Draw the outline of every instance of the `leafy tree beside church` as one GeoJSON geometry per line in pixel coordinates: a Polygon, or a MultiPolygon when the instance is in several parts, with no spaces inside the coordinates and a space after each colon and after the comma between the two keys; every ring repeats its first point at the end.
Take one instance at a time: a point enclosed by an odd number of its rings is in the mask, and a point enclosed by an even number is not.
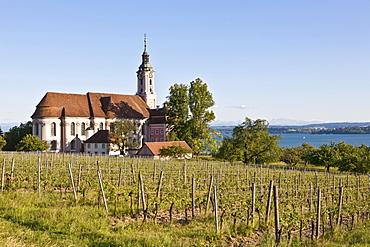
{"type": "Polygon", "coordinates": [[[254,121],[248,118],[247,117],[242,124],[234,128],[232,136],[225,138],[216,156],[219,158],[232,162],[237,161],[241,161],[246,164],[259,164],[270,163],[279,160],[281,150],[278,144],[279,137],[268,133],[268,124],[266,120],[258,119],[254,121]]]}
{"type": "Polygon", "coordinates": [[[125,120],[120,121],[116,121],[112,123],[111,124],[111,130],[109,136],[111,140],[113,145],[119,149],[121,155],[125,155],[126,149],[130,147],[136,147],[137,145],[134,133],[135,133],[137,129],[133,122],[125,119],[125,120]]]}
{"type": "Polygon", "coordinates": [[[217,134],[210,127],[211,122],[216,119],[213,111],[208,109],[215,105],[212,94],[208,89],[208,85],[198,78],[194,81],[190,82],[190,86],[183,84],[175,84],[170,87],[170,91],[165,109],[167,117],[167,123],[169,127],[169,134],[167,137],[168,140],[173,141],[179,140],[187,142],[192,148],[196,154],[206,151],[209,147],[213,147],[216,140],[211,135],[217,134]]]}

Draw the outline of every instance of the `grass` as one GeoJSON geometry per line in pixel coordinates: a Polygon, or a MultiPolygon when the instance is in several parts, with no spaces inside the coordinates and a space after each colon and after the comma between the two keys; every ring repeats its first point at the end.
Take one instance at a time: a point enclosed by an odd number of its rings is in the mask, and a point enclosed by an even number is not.
{"type": "Polygon", "coordinates": [[[51,195],[39,197],[37,193],[31,193],[11,194],[5,193],[0,195],[0,218],[0,245],[3,246],[200,246],[204,245],[211,246],[218,246],[220,240],[214,232],[210,222],[206,220],[189,221],[189,223],[181,226],[178,222],[171,225],[150,223],[143,224],[139,221],[131,219],[129,224],[119,218],[110,217],[104,216],[104,211],[102,208],[80,205],[70,206],[67,202],[60,201],[60,197],[56,195],[51,195]]]}

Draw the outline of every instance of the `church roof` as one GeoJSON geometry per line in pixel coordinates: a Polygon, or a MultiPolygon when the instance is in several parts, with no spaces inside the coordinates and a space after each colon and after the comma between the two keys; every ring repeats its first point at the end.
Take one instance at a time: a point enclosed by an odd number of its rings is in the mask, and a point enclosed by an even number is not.
{"type": "Polygon", "coordinates": [[[119,118],[133,118],[142,119],[150,117],[149,107],[141,97],[137,95],[124,95],[118,94],[98,93],[76,94],[72,94],[47,92],[40,102],[37,106],[32,118],[61,117],[96,117],[119,118]]]}

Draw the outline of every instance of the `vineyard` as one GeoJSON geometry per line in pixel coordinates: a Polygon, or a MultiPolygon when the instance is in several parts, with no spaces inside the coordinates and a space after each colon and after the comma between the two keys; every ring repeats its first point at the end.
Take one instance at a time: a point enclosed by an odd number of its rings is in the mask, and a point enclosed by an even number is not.
{"type": "MultiPolygon", "coordinates": [[[[132,159],[119,157],[97,156],[83,156],[37,153],[8,153],[2,152],[0,156],[2,162],[1,179],[1,202],[0,215],[3,219],[35,229],[35,225],[39,226],[37,230],[43,231],[47,228],[57,232],[58,222],[53,226],[44,227],[49,216],[42,216],[24,219],[18,214],[28,206],[17,207],[11,203],[21,198],[41,198],[41,208],[58,207],[68,210],[83,210],[79,214],[91,214],[87,220],[95,221],[97,217],[105,220],[110,237],[97,245],[103,236],[88,236],[88,226],[75,226],[74,222],[79,219],[70,219],[68,224],[81,233],[78,238],[92,238],[96,246],[117,246],[134,245],[133,236],[151,227],[161,234],[167,230],[178,231],[193,224],[195,231],[184,243],[184,236],[175,236],[170,240],[162,239],[161,245],[226,245],[253,245],[259,243],[261,235],[267,234],[271,235],[270,243],[288,243],[296,239],[303,241],[315,241],[329,231],[338,227],[350,228],[370,218],[370,190],[369,177],[365,175],[356,175],[293,169],[288,167],[248,165],[199,160],[195,161],[173,160],[156,161],[148,159],[132,159]],[[129,233],[131,243],[119,238],[129,233]],[[14,210],[4,205],[4,201],[13,206],[14,210]]],[[[77,246],[82,244],[71,243],[66,240],[61,244],[45,244],[45,246],[77,246]]],[[[144,240],[136,245],[156,246],[156,241],[144,240]]],[[[88,242],[82,242],[86,245],[93,246],[88,242]]]]}

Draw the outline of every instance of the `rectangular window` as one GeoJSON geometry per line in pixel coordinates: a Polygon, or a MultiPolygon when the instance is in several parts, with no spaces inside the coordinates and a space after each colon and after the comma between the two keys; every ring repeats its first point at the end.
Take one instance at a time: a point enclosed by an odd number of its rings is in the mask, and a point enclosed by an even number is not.
{"type": "Polygon", "coordinates": [[[89,142],[87,146],[89,148],[91,148],[91,146],[89,142]]]}
{"type": "Polygon", "coordinates": [[[97,149],[98,148],[98,144],[95,144],[95,149],[97,149]]]}
{"type": "Polygon", "coordinates": [[[154,132],[152,128],[150,132],[152,134],[154,134],[154,132]]]}
{"type": "Polygon", "coordinates": [[[105,149],[105,144],[102,144],[102,148],[105,149]]]}
{"type": "Polygon", "coordinates": [[[158,134],[159,132],[157,128],[155,131],[155,134],[158,134]]]}
{"type": "Polygon", "coordinates": [[[164,133],[163,129],[161,129],[160,132],[162,135],[164,133]]]}

